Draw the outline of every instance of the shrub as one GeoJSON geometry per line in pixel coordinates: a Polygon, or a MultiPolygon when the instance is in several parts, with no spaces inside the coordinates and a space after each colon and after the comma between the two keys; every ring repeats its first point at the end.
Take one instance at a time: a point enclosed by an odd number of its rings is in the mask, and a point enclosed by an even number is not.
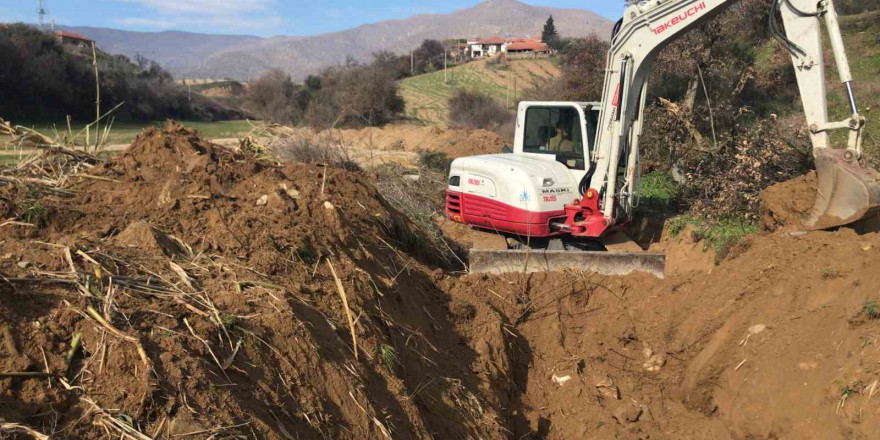
{"type": "Polygon", "coordinates": [[[446,153],[440,151],[419,149],[418,153],[420,166],[431,170],[447,174],[451,164],[451,160],[446,153]]]}
{"type": "Polygon", "coordinates": [[[450,124],[457,126],[493,130],[501,126],[513,117],[502,105],[487,94],[475,91],[459,90],[449,99],[449,116],[450,124]]]}
{"type": "Polygon", "coordinates": [[[296,124],[300,119],[299,107],[295,105],[296,89],[290,75],[279,69],[272,69],[253,82],[249,88],[245,102],[247,107],[265,121],[284,124],[296,124]]]}
{"type": "Polygon", "coordinates": [[[602,95],[609,43],[594,35],[586,38],[565,40],[566,44],[561,50],[561,76],[536,85],[524,93],[524,98],[531,100],[586,101],[600,101],[602,95]]]}

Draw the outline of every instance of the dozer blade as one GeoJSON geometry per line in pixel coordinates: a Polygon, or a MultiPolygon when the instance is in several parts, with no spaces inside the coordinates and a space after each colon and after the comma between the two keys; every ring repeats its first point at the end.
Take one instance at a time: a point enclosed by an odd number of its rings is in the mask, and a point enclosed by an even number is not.
{"type": "Polygon", "coordinates": [[[854,223],[877,211],[880,206],[880,173],[871,168],[860,165],[850,150],[830,149],[818,150],[815,161],[818,177],[818,193],[814,207],[805,224],[810,229],[826,229],[854,223]]]}
{"type": "Polygon", "coordinates": [[[528,273],[557,271],[574,268],[606,275],[620,276],[638,272],[645,272],[664,279],[665,254],[652,253],[584,251],[542,250],[505,250],[471,249],[469,255],[471,272],[497,274],[520,272],[528,273]]]}

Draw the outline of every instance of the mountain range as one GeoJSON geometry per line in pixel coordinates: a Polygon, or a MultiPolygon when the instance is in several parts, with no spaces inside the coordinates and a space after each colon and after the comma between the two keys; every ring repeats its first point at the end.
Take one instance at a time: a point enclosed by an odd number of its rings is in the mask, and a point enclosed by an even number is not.
{"type": "Polygon", "coordinates": [[[367,61],[373,53],[383,50],[406,53],[426,39],[469,38],[493,36],[539,36],[546,19],[552,14],[559,35],[571,37],[581,37],[593,34],[609,38],[613,22],[588,10],[532,6],[515,0],[487,0],[473,7],[446,14],[424,14],[401,20],[392,20],[368,24],[344,31],[301,37],[284,36],[264,38],[254,36],[203,34],[176,31],[154,32],[136,32],[101,28],[66,26],[61,29],[79,33],[95,40],[98,46],[107,52],[134,57],[139,54],[160,63],[177,78],[231,78],[241,80],[253,79],[271,68],[279,68],[288,72],[297,80],[350,58],[359,61],[367,61]]]}

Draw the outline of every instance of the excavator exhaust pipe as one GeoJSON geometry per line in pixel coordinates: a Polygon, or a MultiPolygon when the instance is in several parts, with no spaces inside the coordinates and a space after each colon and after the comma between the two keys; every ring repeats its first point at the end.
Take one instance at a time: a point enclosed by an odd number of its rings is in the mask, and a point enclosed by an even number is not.
{"type": "Polygon", "coordinates": [[[813,230],[833,228],[854,223],[880,211],[880,174],[875,170],[860,163],[857,155],[853,150],[823,148],[816,151],[815,161],[818,178],[818,191],[815,204],[805,224],[808,228],[813,230]]]}

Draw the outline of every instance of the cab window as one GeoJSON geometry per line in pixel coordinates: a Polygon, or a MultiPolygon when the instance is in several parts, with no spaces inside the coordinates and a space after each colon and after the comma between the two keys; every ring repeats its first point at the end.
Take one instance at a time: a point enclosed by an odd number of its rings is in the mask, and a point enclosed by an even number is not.
{"type": "Polygon", "coordinates": [[[556,160],[572,169],[585,170],[584,147],[579,113],[573,107],[529,107],[526,113],[523,149],[525,153],[551,154],[556,156],[556,160]]]}

